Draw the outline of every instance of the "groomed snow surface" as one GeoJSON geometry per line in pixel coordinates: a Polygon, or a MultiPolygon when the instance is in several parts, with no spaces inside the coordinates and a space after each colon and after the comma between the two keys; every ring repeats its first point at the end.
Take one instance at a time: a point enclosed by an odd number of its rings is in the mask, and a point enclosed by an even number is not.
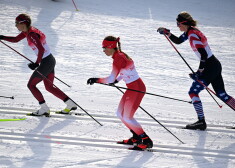
{"type": "MultiPolygon", "coordinates": [[[[0,96],[14,96],[15,100],[0,97],[0,119],[27,118],[22,121],[8,121],[0,122],[0,168],[7,168],[138,168],[235,168],[235,130],[225,128],[229,126],[235,126],[235,112],[219,100],[214,98],[224,107],[220,108],[205,90],[200,95],[203,102],[208,129],[204,131],[196,131],[180,129],[184,125],[197,121],[196,114],[191,104],[150,95],[145,95],[141,106],[147,113],[139,108],[135,116],[142,125],[145,131],[152,139],[154,143],[154,152],[126,150],[130,146],[118,145],[116,141],[128,138],[132,135],[116,116],[115,112],[122,95],[116,88],[97,84],[89,86],[85,83],[89,77],[107,77],[111,71],[112,59],[103,53],[101,45],[103,38],[109,35],[120,36],[123,51],[133,58],[138,72],[145,83],[148,92],[179,99],[189,101],[188,91],[192,81],[187,75],[191,72],[164,36],[157,33],[157,28],[161,26],[168,27],[176,36],[181,34],[176,25],[175,19],[180,11],[189,11],[195,19],[199,21],[199,27],[207,37],[212,51],[221,62],[223,66],[223,74],[226,91],[235,98],[235,47],[235,0],[206,0],[202,1],[182,0],[144,0],[120,0],[116,1],[104,0],[74,0],[80,11],[76,11],[71,0],[0,0],[0,34],[4,35],[15,36],[19,33],[15,26],[15,17],[21,13],[27,13],[32,17],[33,25],[43,31],[47,36],[47,41],[57,61],[56,70],[56,76],[71,86],[70,88],[55,79],[54,84],[58,87],[104,126],[101,126],[79,108],[75,112],[79,114],[66,116],[53,113],[51,118],[27,116],[24,114],[37,110],[40,106],[27,88],[27,83],[32,72],[27,66],[28,61],[14,51],[0,43],[0,79],[0,96]],[[148,115],[150,114],[167,128],[184,143],[184,145],[148,115]]],[[[198,60],[187,42],[175,46],[193,69],[197,70],[198,60]]],[[[42,82],[38,86],[52,111],[61,110],[66,106],[63,102],[46,91],[42,82]]],[[[35,60],[35,55],[27,45],[26,39],[18,43],[4,42],[30,59],[35,60]]],[[[126,87],[124,82],[119,82],[118,86],[126,87]]]]}

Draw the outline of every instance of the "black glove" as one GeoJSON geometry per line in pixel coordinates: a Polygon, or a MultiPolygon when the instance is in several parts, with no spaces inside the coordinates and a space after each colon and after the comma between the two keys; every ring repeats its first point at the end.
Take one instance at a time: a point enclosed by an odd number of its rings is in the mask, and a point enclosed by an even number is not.
{"type": "Polygon", "coordinates": [[[90,78],[87,80],[87,84],[94,85],[92,84],[97,83],[98,79],[99,78],[90,78]]]}
{"type": "Polygon", "coordinates": [[[163,27],[159,27],[157,30],[157,32],[160,32],[158,33],[168,35],[170,32],[170,30],[163,27]]]}
{"type": "Polygon", "coordinates": [[[118,83],[117,78],[113,83],[109,83],[109,85],[116,85],[114,84],[118,83]]]}
{"type": "Polygon", "coordinates": [[[38,63],[29,63],[28,66],[31,70],[35,70],[39,65],[38,63]]]}
{"type": "Polygon", "coordinates": [[[195,73],[191,73],[189,74],[190,78],[196,81],[199,80],[202,74],[202,72],[198,71],[195,73]]]}
{"type": "Polygon", "coordinates": [[[5,36],[1,35],[0,36],[0,40],[4,39],[5,36]]]}

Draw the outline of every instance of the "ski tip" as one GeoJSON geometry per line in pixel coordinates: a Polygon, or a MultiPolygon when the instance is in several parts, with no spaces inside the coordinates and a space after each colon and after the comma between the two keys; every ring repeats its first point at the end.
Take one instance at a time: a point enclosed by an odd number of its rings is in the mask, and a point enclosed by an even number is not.
{"type": "Polygon", "coordinates": [[[231,126],[229,127],[225,127],[228,129],[235,129],[235,126],[231,126]]]}
{"type": "Polygon", "coordinates": [[[25,118],[16,118],[12,119],[0,119],[0,121],[19,121],[27,119],[25,118]]]}

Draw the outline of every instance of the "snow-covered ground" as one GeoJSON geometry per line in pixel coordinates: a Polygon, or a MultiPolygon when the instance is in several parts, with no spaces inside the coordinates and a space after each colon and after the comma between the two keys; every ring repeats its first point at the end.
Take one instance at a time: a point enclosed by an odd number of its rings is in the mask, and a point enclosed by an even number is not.
{"type": "MultiPolygon", "coordinates": [[[[33,25],[43,31],[47,36],[47,41],[57,61],[56,76],[73,87],[68,87],[56,80],[55,84],[104,126],[101,126],[79,109],[75,111],[82,115],[65,116],[53,114],[51,118],[27,117],[23,114],[36,110],[39,106],[27,87],[27,82],[32,72],[27,66],[28,61],[7,47],[0,43],[1,54],[0,59],[1,96],[14,96],[15,100],[0,98],[0,118],[2,119],[26,117],[25,121],[16,121],[0,122],[0,168],[20,168],[56,168],[60,167],[73,168],[93,168],[97,167],[108,168],[205,168],[235,168],[235,130],[224,128],[228,126],[235,126],[235,112],[216,98],[222,106],[221,110],[205,90],[201,94],[208,126],[208,131],[194,131],[178,129],[180,127],[197,120],[192,105],[187,103],[146,95],[141,105],[145,110],[159,121],[186,144],[181,143],[141,109],[137,110],[136,117],[141,123],[147,134],[153,139],[155,152],[142,152],[126,150],[127,146],[117,145],[115,141],[130,137],[130,133],[116,117],[115,111],[122,95],[116,88],[95,84],[91,86],[86,85],[86,80],[91,77],[104,77],[110,74],[112,60],[103,53],[101,46],[103,38],[108,35],[120,36],[122,44],[122,50],[134,59],[138,72],[146,84],[148,92],[189,101],[187,93],[192,81],[187,77],[190,71],[176,52],[165,38],[157,33],[156,29],[161,26],[168,27],[176,36],[181,34],[176,25],[175,18],[180,11],[189,11],[195,19],[199,21],[199,27],[207,37],[213,52],[223,65],[223,76],[227,92],[235,97],[235,47],[235,0],[206,0],[202,1],[182,0],[144,0],[120,0],[116,1],[100,0],[74,0],[80,11],[76,11],[71,0],[59,0],[55,1],[45,0],[0,0],[0,34],[13,36],[19,33],[15,26],[15,17],[21,13],[27,13],[32,17],[33,25]]],[[[183,44],[176,46],[179,51],[195,71],[198,65],[198,61],[187,41],[183,44]]],[[[65,107],[64,103],[47,92],[41,82],[39,87],[43,93],[48,104],[52,110],[59,110],[65,107]]],[[[6,43],[30,59],[35,60],[35,56],[24,40],[16,44],[6,43]]],[[[125,86],[124,82],[120,82],[118,86],[125,86]]]]}

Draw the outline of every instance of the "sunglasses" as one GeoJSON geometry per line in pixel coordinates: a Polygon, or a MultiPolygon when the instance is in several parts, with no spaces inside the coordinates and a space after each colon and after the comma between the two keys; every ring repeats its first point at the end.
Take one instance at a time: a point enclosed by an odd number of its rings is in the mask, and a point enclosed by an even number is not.
{"type": "Polygon", "coordinates": [[[177,26],[179,26],[183,23],[186,23],[187,21],[178,22],[177,20],[177,26]]]}
{"type": "Polygon", "coordinates": [[[27,20],[24,20],[20,21],[16,21],[15,23],[16,25],[19,24],[26,22],[27,22],[27,20]]]}

